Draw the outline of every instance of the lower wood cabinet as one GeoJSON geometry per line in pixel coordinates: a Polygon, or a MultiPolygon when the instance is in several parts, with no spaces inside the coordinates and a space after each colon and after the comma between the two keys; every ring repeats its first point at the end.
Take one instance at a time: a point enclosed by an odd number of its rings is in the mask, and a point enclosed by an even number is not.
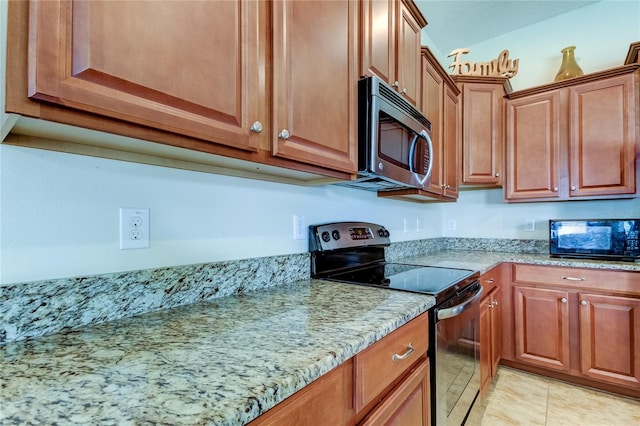
{"type": "Polygon", "coordinates": [[[621,394],[640,398],[640,273],[594,269],[514,264],[512,268],[511,295],[511,312],[504,312],[510,317],[502,326],[512,327],[511,349],[503,350],[503,357],[509,365],[621,394]]]}
{"type": "Polygon", "coordinates": [[[593,294],[589,293],[579,293],[580,347],[580,357],[581,373],[595,379],[640,389],[640,298],[593,294]]]}
{"type": "Polygon", "coordinates": [[[429,363],[428,359],[424,359],[420,364],[413,368],[409,376],[374,409],[367,416],[360,424],[364,426],[387,425],[393,425],[402,426],[406,425],[419,426],[425,426],[430,425],[430,386],[429,363]]]}
{"type": "Polygon", "coordinates": [[[427,358],[428,340],[428,314],[424,313],[361,352],[293,395],[250,423],[251,426],[264,425],[330,425],[334,426],[359,424],[368,425],[429,425],[431,416],[430,405],[430,364],[427,358]]]}
{"type": "Polygon", "coordinates": [[[480,277],[480,282],[486,294],[480,302],[480,316],[479,325],[480,347],[480,388],[481,396],[485,397],[489,385],[491,381],[496,374],[501,357],[502,347],[502,322],[501,318],[502,312],[502,299],[501,286],[504,272],[507,268],[508,264],[502,264],[487,272],[480,277]]]}
{"type": "Polygon", "coordinates": [[[250,423],[251,426],[263,425],[286,426],[315,425],[319,423],[330,425],[354,425],[354,413],[352,401],[353,377],[353,359],[349,360],[329,372],[250,423]]]}
{"type": "Polygon", "coordinates": [[[569,348],[569,317],[568,292],[563,290],[517,286],[513,286],[515,337],[515,351],[516,359],[555,370],[568,371],[570,367],[569,348]]]}

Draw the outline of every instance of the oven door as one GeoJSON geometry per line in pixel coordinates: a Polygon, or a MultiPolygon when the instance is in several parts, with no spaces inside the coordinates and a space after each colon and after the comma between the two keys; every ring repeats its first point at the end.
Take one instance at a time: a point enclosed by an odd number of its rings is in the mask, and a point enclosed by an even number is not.
{"type": "Polygon", "coordinates": [[[433,354],[433,372],[435,376],[434,384],[435,420],[435,425],[463,425],[471,411],[480,389],[479,354],[479,305],[483,290],[477,282],[470,286],[469,290],[444,303],[434,311],[435,329],[435,350],[433,354]]]}

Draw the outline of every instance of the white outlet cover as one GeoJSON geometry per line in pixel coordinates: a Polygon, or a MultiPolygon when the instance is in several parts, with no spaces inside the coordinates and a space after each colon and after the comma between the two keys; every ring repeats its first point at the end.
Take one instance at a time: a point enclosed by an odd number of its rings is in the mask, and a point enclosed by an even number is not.
{"type": "Polygon", "coordinates": [[[307,236],[305,220],[305,216],[300,214],[293,214],[293,234],[294,240],[304,240],[307,236]]]}
{"type": "Polygon", "coordinates": [[[149,248],[150,244],[150,236],[149,208],[120,208],[120,250],[133,249],[149,248]]]}

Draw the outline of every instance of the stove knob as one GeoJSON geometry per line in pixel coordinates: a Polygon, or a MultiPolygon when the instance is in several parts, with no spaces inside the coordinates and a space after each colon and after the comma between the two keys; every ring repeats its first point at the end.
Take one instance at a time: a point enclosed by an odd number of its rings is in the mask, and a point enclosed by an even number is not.
{"type": "Polygon", "coordinates": [[[329,233],[328,231],[324,231],[323,233],[322,231],[321,237],[324,242],[329,242],[331,238],[329,233]]]}
{"type": "Polygon", "coordinates": [[[385,237],[385,229],[381,228],[378,231],[378,235],[381,237],[385,237]]]}
{"type": "Polygon", "coordinates": [[[340,238],[340,234],[338,230],[334,230],[332,233],[332,236],[334,240],[339,240],[340,238]]]}
{"type": "Polygon", "coordinates": [[[391,235],[390,234],[388,230],[384,229],[384,237],[387,238],[391,235]]]}

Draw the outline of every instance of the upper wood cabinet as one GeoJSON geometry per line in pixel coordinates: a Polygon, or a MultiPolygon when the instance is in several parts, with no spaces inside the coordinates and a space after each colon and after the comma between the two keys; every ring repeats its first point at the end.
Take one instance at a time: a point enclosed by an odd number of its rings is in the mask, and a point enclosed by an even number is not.
{"type": "Polygon", "coordinates": [[[376,75],[393,87],[411,103],[417,106],[420,93],[420,67],[421,29],[428,24],[412,0],[364,0],[360,2],[361,32],[361,61],[360,74],[364,76],[376,75]]]}
{"type": "Polygon", "coordinates": [[[342,0],[325,2],[293,1],[275,1],[273,15],[273,97],[272,108],[274,119],[273,132],[273,154],[294,160],[349,172],[355,171],[357,159],[357,82],[358,78],[357,55],[357,31],[358,15],[357,2],[342,0]]]}
{"type": "Polygon", "coordinates": [[[428,192],[448,198],[457,199],[458,193],[458,162],[459,126],[458,107],[460,91],[441,65],[427,47],[422,47],[422,83],[420,108],[425,115],[432,123],[432,138],[434,154],[434,164],[432,172],[431,182],[428,192]]]}
{"type": "Polygon", "coordinates": [[[176,2],[170,1],[138,2],[31,1],[29,26],[34,35],[30,47],[33,53],[29,69],[29,96],[33,98],[247,150],[257,150],[258,134],[251,131],[252,122],[259,121],[264,127],[269,125],[267,117],[260,114],[260,103],[265,101],[257,96],[260,76],[259,37],[260,20],[258,2],[176,2]]]}
{"type": "Polygon", "coordinates": [[[432,124],[431,136],[433,148],[433,156],[434,160],[430,184],[425,190],[415,189],[408,189],[380,192],[379,197],[389,197],[420,202],[425,202],[437,200],[448,201],[456,201],[459,192],[458,179],[458,153],[460,140],[459,99],[460,91],[454,82],[427,47],[422,46],[421,84],[419,108],[432,124]]]}
{"type": "Polygon", "coordinates": [[[483,77],[459,75],[452,77],[462,91],[461,98],[462,143],[461,156],[461,184],[477,185],[498,187],[502,186],[504,161],[504,95],[510,91],[510,84],[507,78],[497,77],[483,77]]]}
{"type": "Polygon", "coordinates": [[[506,144],[508,175],[505,187],[505,197],[507,201],[544,201],[580,199],[633,197],[637,194],[637,169],[636,162],[638,133],[638,65],[630,65],[603,72],[512,94],[507,104],[506,144]]]}
{"type": "MultiPolygon", "coordinates": [[[[264,170],[274,175],[282,168],[318,175],[347,179],[356,173],[357,137],[358,23],[358,3],[347,0],[314,3],[284,0],[271,2],[250,1],[130,2],[42,1],[10,2],[8,89],[7,111],[206,153],[278,167],[264,170]]],[[[254,165],[247,170],[262,169],[254,165]]]]}

